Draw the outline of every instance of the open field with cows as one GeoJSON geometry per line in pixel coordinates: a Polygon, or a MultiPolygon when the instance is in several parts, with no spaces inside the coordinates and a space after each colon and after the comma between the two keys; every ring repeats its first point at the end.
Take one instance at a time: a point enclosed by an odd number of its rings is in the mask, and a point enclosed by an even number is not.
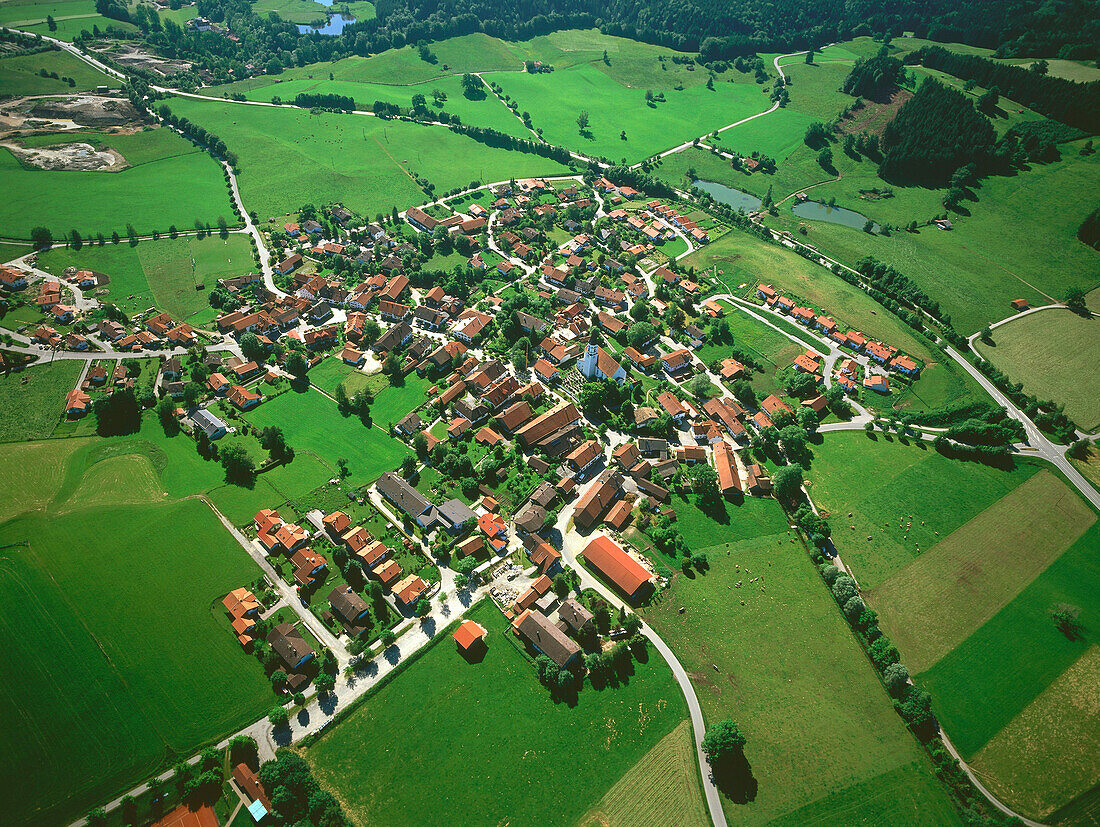
{"type": "Polygon", "coordinates": [[[1027,392],[1041,399],[1052,399],[1065,406],[1066,414],[1075,420],[1082,430],[1090,433],[1100,427],[1100,371],[1095,370],[1100,352],[1100,319],[1082,317],[1068,310],[1051,309],[1028,315],[993,331],[993,346],[979,340],[976,344],[978,352],[1014,380],[1022,382],[1027,392]]]}
{"type": "Polygon", "coordinates": [[[506,620],[488,600],[467,615],[488,629],[487,651],[480,662],[469,662],[457,653],[449,634],[441,636],[429,650],[309,747],[305,754],[321,784],[335,794],[351,817],[361,823],[422,825],[459,820],[466,824],[532,823],[574,824],[686,717],[686,704],[666,664],[654,651],[621,686],[598,691],[586,685],[575,704],[555,703],[539,683],[532,664],[518,649],[506,620]]]}
{"type": "Polygon", "coordinates": [[[192,229],[196,220],[215,225],[221,216],[231,224],[237,223],[220,166],[208,154],[167,129],[152,129],[129,135],[80,132],[57,135],[40,135],[20,140],[26,146],[50,146],[66,143],[85,143],[117,150],[129,165],[117,171],[95,170],[46,170],[24,166],[7,148],[0,151],[0,185],[5,191],[21,193],[18,199],[7,199],[0,207],[0,235],[28,239],[33,226],[44,225],[59,239],[75,228],[85,237],[117,232],[125,238],[130,223],[138,234],[166,233],[173,224],[181,230],[192,229]]]}
{"type": "Polygon", "coordinates": [[[732,823],[801,823],[838,821],[855,806],[869,822],[955,824],[956,816],[919,747],[895,712],[800,542],[787,532],[785,517],[774,501],[760,501],[760,515],[747,535],[735,514],[728,524],[707,517],[692,504],[677,505],[678,524],[692,550],[705,543],[711,569],[692,578],[677,575],[669,591],[642,613],[688,669],[708,721],[732,716],[747,736],[747,767],[739,777],[725,781],[724,809],[732,823]]]}

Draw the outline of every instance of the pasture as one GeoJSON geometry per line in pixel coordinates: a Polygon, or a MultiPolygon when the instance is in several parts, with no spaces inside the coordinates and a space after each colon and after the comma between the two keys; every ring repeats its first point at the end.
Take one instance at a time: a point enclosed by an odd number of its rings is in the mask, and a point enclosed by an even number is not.
{"type": "Polygon", "coordinates": [[[1100,320],[1082,317],[1068,310],[1051,309],[1025,316],[993,331],[993,346],[979,340],[975,343],[980,354],[1016,381],[1022,382],[1029,393],[1041,399],[1052,399],[1065,406],[1065,411],[1086,433],[1100,428],[1100,371],[1095,370],[1100,353],[1100,320]]]}
{"type": "Polygon", "coordinates": [[[0,86],[8,95],[29,95],[70,94],[74,92],[93,91],[99,85],[116,87],[118,82],[66,52],[60,50],[35,54],[17,55],[0,59],[0,86]],[[39,72],[44,69],[58,74],[58,78],[42,77],[39,72]],[[60,77],[70,77],[76,82],[74,87],[60,77]]]}
{"type": "Polygon", "coordinates": [[[254,5],[254,11],[262,16],[272,11],[284,20],[300,24],[309,24],[315,21],[326,19],[329,14],[338,13],[345,10],[359,21],[369,20],[375,18],[375,9],[373,4],[364,0],[351,0],[351,2],[321,3],[310,0],[262,0],[254,5]]]}
{"type": "Polygon", "coordinates": [[[15,823],[62,824],[157,770],[260,716],[271,704],[270,690],[261,670],[245,656],[219,617],[217,602],[227,591],[255,579],[257,569],[202,502],[190,501],[176,504],[98,507],[61,514],[28,514],[0,525],[0,586],[5,606],[18,608],[4,613],[3,702],[13,713],[13,725],[4,729],[0,763],[7,780],[21,791],[8,805],[8,818],[15,823]]]}
{"type": "Polygon", "coordinates": [[[418,175],[434,184],[436,193],[469,184],[471,180],[494,181],[517,177],[564,174],[567,167],[539,156],[489,147],[442,127],[354,115],[325,113],[315,114],[300,108],[278,108],[172,98],[167,102],[175,115],[184,116],[218,134],[241,158],[238,179],[245,205],[262,216],[285,215],[307,202],[322,204],[338,201],[360,214],[371,216],[430,200],[415,182],[418,175]]]}
{"type": "Polygon", "coordinates": [[[219,279],[253,272],[256,267],[248,237],[242,234],[230,234],[223,240],[216,234],[200,239],[193,236],[140,241],[135,247],[126,243],[101,246],[87,244],[78,251],[68,247],[55,247],[39,255],[38,266],[59,277],[67,267],[85,268],[104,273],[110,277],[103,300],[111,302],[129,315],[154,307],[169,313],[176,319],[187,320],[209,308],[208,295],[219,279]]]}
{"type": "Polygon", "coordinates": [[[711,569],[692,578],[676,575],[669,590],[642,612],[688,670],[708,721],[732,716],[747,737],[747,772],[725,785],[724,810],[732,823],[836,823],[856,811],[869,823],[958,823],[954,812],[919,747],[899,719],[801,544],[788,534],[785,517],[773,500],[753,506],[761,511],[746,532],[736,511],[727,524],[707,518],[692,505],[677,507],[678,525],[693,550],[704,543],[711,569]]]}
{"type": "Polygon", "coordinates": [[[167,232],[172,223],[181,229],[191,228],[197,219],[214,225],[220,216],[235,222],[228,190],[217,162],[182,137],[166,129],[153,129],[129,135],[86,133],[38,136],[22,141],[28,145],[48,145],[77,142],[110,147],[123,154],[130,166],[117,171],[42,170],[25,167],[7,150],[0,151],[0,185],[5,191],[21,193],[20,199],[7,199],[0,207],[0,235],[29,239],[32,227],[43,223],[59,239],[75,228],[84,236],[116,232],[124,236],[130,223],[138,233],[167,232]]]}
{"type": "Polygon", "coordinates": [[[103,30],[109,25],[125,31],[137,31],[136,27],[129,23],[118,21],[101,16],[96,11],[94,0],[18,0],[6,0],[0,6],[0,25],[72,42],[85,29],[90,32],[96,24],[103,30]],[[47,16],[53,16],[57,26],[55,31],[50,30],[46,21],[47,16]]]}
{"type": "Polygon", "coordinates": [[[495,606],[486,600],[467,614],[488,629],[488,649],[482,661],[469,663],[457,653],[449,634],[443,634],[417,661],[308,748],[305,755],[320,783],[340,799],[346,811],[357,823],[419,825],[459,822],[466,824],[534,823],[572,825],[687,716],[681,692],[663,660],[652,649],[647,663],[638,663],[625,683],[598,691],[586,685],[575,704],[555,703],[538,681],[533,666],[512,640],[509,626],[495,606]],[[415,750],[408,747],[410,736],[418,740],[415,750]]]}
{"type": "Polygon", "coordinates": [[[30,366],[19,373],[0,374],[0,442],[10,442],[31,439],[44,439],[52,433],[64,411],[66,394],[75,388],[82,366],[80,360],[59,360],[46,364],[30,366]]]}

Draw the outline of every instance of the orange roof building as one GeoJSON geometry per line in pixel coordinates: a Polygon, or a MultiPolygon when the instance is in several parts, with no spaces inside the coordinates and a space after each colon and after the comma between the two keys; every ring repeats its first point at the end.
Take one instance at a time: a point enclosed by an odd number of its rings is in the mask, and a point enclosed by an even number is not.
{"type": "Polygon", "coordinates": [[[608,537],[601,535],[591,540],[582,553],[585,560],[595,568],[633,602],[643,598],[653,585],[654,576],[638,562],[608,537]]]}
{"type": "Polygon", "coordinates": [[[460,651],[467,652],[485,645],[486,629],[479,624],[471,620],[465,620],[452,635],[460,651]]]}

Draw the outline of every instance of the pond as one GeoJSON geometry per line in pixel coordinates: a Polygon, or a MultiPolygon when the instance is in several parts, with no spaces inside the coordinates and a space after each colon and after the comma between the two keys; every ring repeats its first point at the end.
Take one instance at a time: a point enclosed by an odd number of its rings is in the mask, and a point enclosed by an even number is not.
{"type": "Polygon", "coordinates": [[[321,27],[316,27],[309,25],[299,24],[298,29],[300,33],[310,33],[324,35],[335,35],[340,34],[345,27],[357,21],[356,18],[349,15],[339,14],[330,16],[325,26],[321,27]]]}
{"type": "Polygon", "coordinates": [[[737,210],[743,210],[748,213],[759,209],[761,205],[761,200],[752,195],[737,189],[714,182],[702,180],[695,180],[692,185],[707,193],[718,202],[728,205],[737,210]]]}
{"type": "MultiPolygon", "coordinates": [[[[855,211],[839,207],[833,207],[821,202],[808,200],[796,204],[792,209],[793,214],[803,218],[839,224],[862,230],[867,222],[867,217],[855,211]]],[[[873,232],[878,232],[881,228],[876,222],[873,226],[873,232]]]]}

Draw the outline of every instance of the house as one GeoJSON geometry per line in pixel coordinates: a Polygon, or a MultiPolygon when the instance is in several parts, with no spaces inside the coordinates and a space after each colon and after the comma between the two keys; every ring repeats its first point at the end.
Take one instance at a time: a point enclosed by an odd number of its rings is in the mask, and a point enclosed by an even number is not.
{"type": "Polygon", "coordinates": [[[400,565],[394,560],[391,559],[382,564],[371,569],[371,575],[377,578],[384,587],[390,588],[399,579],[402,572],[400,565]]]}
{"type": "Polygon", "coordinates": [[[429,588],[428,584],[417,575],[413,574],[406,577],[394,585],[392,590],[394,595],[404,608],[410,608],[429,588]]]}
{"type": "Polygon", "coordinates": [[[335,614],[345,626],[360,627],[358,634],[366,630],[363,622],[369,618],[369,605],[346,584],[332,590],[328,596],[328,601],[335,614]]]}
{"type": "Polygon", "coordinates": [[[303,259],[300,254],[295,253],[277,263],[274,267],[275,271],[281,275],[285,275],[291,272],[301,265],[303,259]]]}
{"type": "Polygon", "coordinates": [[[613,452],[612,457],[620,466],[625,471],[635,466],[641,458],[641,454],[640,450],[636,444],[628,442],[623,444],[613,452]]]}
{"type": "Polygon", "coordinates": [[[452,635],[460,652],[464,654],[474,653],[485,648],[485,640],[487,633],[484,627],[471,620],[464,620],[452,635]]]}
{"type": "Polygon", "coordinates": [[[402,322],[388,328],[376,341],[373,346],[374,351],[380,354],[400,349],[411,340],[414,330],[406,323],[402,322]]]}
{"type": "Polygon", "coordinates": [[[632,346],[627,346],[624,350],[623,354],[627,360],[642,372],[648,373],[658,359],[655,355],[647,355],[642,353],[632,346]]]}
{"type": "Polygon", "coordinates": [[[396,424],[395,430],[406,437],[412,437],[425,427],[425,423],[415,411],[411,412],[396,424]]]}
{"type": "Polygon", "coordinates": [[[779,411],[783,411],[793,416],[794,412],[790,406],[774,394],[771,394],[760,403],[762,409],[769,414],[770,417],[774,417],[779,411]]]}
{"type": "Polygon", "coordinates": [[[599,460],[603,457],[603,452],[599,443],[594,440],[588,440],[566,455],[566,460],[578,475],[582,475],[599,460]]]}
{"type": "Polygon", "coordinates": [[[1011,301],[1011,305],[1015,310],[1019,311],[1023,311],[1029,309],[1029,302],[1025,299],[1019,298],[1011,301]]]}
{"type": "Polygon", "coordinates": [[[794,359],[793,366],[797,371],[806,373],[812,375],[817,375],[819,368],[818,362],[813,357],[806,353],[802,353],[794,359]]]}
{"type": "Polygon", "coordinates": [[[357,367],[361,367],[365,361],[365,353],[349,344],[345,344],[344,348],[341,354],[342,360],[347,364],[357,367]]]}
{"type": "Polygon", "coordinates": [[[526,400],[522,400],[513,404],[497,416],[496,421],[505,429],[512,432],[533,418],[534,413],[529,404],[526,400]]]}
{"type": "Polygon", "coordinates": [[[657,401],[668,415],[678,424],[683,422],[687,414],[686,410],[679,399],[669,391],[665,391],[657,396],[657,401]]]}
{"type": "Polygon", "coordinates": [[[766,496],[770,494],[772,489],[772,481],[762,466],[756,463],[746,466],[746,490],[754,496],[766,496]]]}
{"type": "Polygon", "coordinates": [[[898,355],[890,363],[890,367],[907,376],[914,376],[918,374],[920,369],[918,365],[911,359],[904,355],[898,355]]]}
{"type": "Polygon", "coordinates": [[[234,385],[229,390],[226,397],[234,406],[241,410],[248,410],[259,404],[261,400],[262,396],[239,385],[234,385]]]}
{"type": "Polygon", "coordinates": [[[652,591],[656,577],[607,536],[600,535],[592,539],[581,554],[583,558],[611,583],[633,603],[643,599],[652,591]]]}
{"type": "Polygon", "coordinates": [[[294,567],[294,579],[301,586],[310,586],[327,568],[327,562],[325,558],[308,548],[296,550],[291,556],[291,562],[294,567]]]}
{"type": "Polygon", "coordinates": [[[517,636],[524,640],[533,650],[546,655],[560,668],[564,668],[581,654],[581,647],[563,632],[543,614],[537,610],[527,609],[513,621],[513,629],[517,636]]]}
{"type": "Polygon", "coordinates": [[[202,431],[207,439],[211,441],[215,441],[225,435],[228,431],[228,427],[226,423],[205,408],[198,408],[189,416],[195,427],[202,431]]]}
{"type": "Polygon", "coordinates": [[[548,438],[579,421],[582,417],[575,405],[569,402],[562,402],[535,418],[527,422],[514,431],[515,437],[522,447],[529,447],[541,443],[548,438]]]}
{"type": "Polygon", "coordinates": [[[563,601],[558,611],[558,616],[574,634],[580,634],[592,623],[594,615],[574,598],[569,598],[563,601]]]}
{"type": "Polygon", "coordinates": [[[662,366],[666,373],[674,377],[681,374],[690,369],[692,360],[691,353],[688,349],[681,349],[669,354],[661,356],[662,366]]]}
{"type": "Polygon", "coordinates": [[[745,375],[746,370],[744,365],[734,358],[730,357],[723,360],[720,364],[720,368],[719,372],[722,378],[727,381],[733,381],[745,375]]]}
{"type": "Polygon", "coordinates": [[[621,496],[622,490],[623,478],[618,469],[606,469],[597,477],[597,481],[581,498],[577,503],[574,514],[574,522],[579,530],[584,531],[595,526],[615,501],[621,496]]]}
{"type": "Polygon", "coordinates": [[[405,216],[407,221],[417,229],[431,233],[439,223],[439,221],[419,208],[417,207],[411,207],[406,212],[405,216]]]}
{"type": "Polygon", "coordinates": [[[434,505],[403,478],[391,471],[382,475],[376,483],[376,487],[379,493],[401,511],[413,519],[422,528],[427,529],[435,524],[437,511],[434,505]]]}
{"type": "Polygon", "coordinates": [[[309,540],[309,533],[299,525],[294,523],[282,523],[274,530],[273,537],[276,543],[282,547],[286,552],[291,553],[302,548],[309,540]]]}
{"type": "Polygon", "coordinates": [[[889,381],[886,376],[875,374],[868,374],[863,381],[863,386],[867,388],[883,394],[888,394],[890,391],[889,381]]]}
{"type": "Polygon", "coordinates": [[[83,416],[87,413],[91,399],[89,395],[79,389],[74,389],[68,393],[66,397],[65,410],[66,416],[70,418],[77,418],[83,416]]]}
{"type": "Polygon", "coordinates": [[[827,409],[828,405],[828,399],[823,395],[818,395],[818,396],[801,401],[801,406],[809,408],[819,415],[827,409]]]}
{"type": "Polygon", "coordinates": [[[336,511],[323,517],[322,523],[327,531],[332,535],[340,537],[347,531],[350,525],[350,519],[347,514],[341,511],[336,511]]]}
{"type": "Polygon", "coordinates": [[[715,468],[717,473],[719,489],[724,496],[739,496],[743,494],[740,477],[733,451],[728,443],[722,441],[716,444],[714,451],[715,468]]]}
{"type": "Polygon", "coordinates": [[[268,635],[266,639],[289,672],[297,671],[305,663],[314,657],[314,653],[297,629],[291,623],[283,623],[274,627],[268,635]]]}

